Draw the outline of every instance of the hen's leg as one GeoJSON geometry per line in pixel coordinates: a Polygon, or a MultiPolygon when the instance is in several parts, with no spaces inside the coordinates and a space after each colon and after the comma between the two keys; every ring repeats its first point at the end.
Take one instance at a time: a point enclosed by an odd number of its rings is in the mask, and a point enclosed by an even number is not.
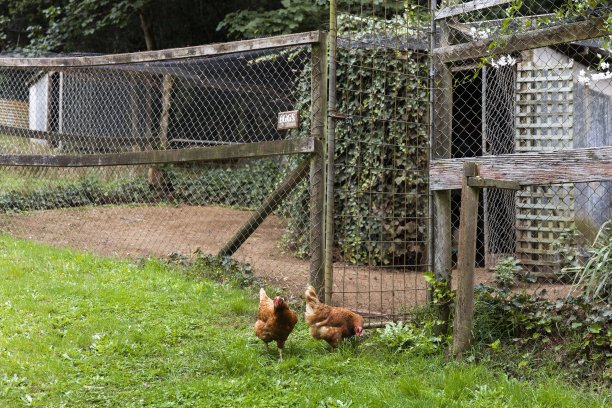
{"type": "Polygon", "coordinates": [[[283,355],[284,341],[278,341],[277,339],[277,345],[279,352],[279,360],[282,361],[283,359],[283,355]]]}

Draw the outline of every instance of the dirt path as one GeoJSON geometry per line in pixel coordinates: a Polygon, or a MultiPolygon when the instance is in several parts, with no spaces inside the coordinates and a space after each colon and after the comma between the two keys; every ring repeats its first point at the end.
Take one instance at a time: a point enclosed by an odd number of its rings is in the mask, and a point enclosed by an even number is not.
{"type": "MultiPolygon", "coordinates": [[[[198,248],[209,254],[216,254],[235,231],[239,229],[250,216],[251,212],[217,207],[183,206],[173,207],[168,206],[146,207],[94,207],[41,211],[26,214],[0,215],[0,230],[17,237],[29,239],[58,246],[88,251],[103,256],[138,258],[150,256],[165,257],[174,252],[189,255],[198,248]]],[[[399,267],[377,268],[334,263],[334,304],[346,306],[370,316],[381,318],[404,313],[411,305],[426,302],[426,285],[421,273],[399,267]]],[[[285,227],[285,220],[271,215],[244,244],[234,256],[238,260],[249,263],[253,266],[255,273],[277,286],[284,288],[291,297],[301,296],[308,281],[309,264],[307,259],[299,259],[279,248],[278,244],[285,227]]],[[[476,276],[476,282],[489,282],[492,274],[478,269],[476,276]]],[[[561,290],[558,286],[548,285],[549,291],[561,290]]]]}

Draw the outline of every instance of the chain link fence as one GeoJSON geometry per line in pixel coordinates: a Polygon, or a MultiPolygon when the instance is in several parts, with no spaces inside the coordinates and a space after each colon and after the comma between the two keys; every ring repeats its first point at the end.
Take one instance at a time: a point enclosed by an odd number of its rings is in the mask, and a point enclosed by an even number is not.
{"type": "MultiPolygon", "coordinates": [[[[488,161],[474,160],[494,166],[506,160],[503,155],[519,153],[545,153],[568,150],[567,161],[573,162],[572,149],[612,146],[610,104],[612,96],[611,52],[608,22],[612,7],[608,1],[524,1],[439,1],[436,10],[436,45],[432,54],[436,62],[435,105],[434,160],[493,156],[488,161]]],[[[612,219],[612,184],[604,177],[590,182],[588,173],[581,176],[586,182],[567,183],[562,161],[558,168],[558,176],[527,183],[517,192],[484,187],[480,196],[475,282],[495,283],[496,271],[517,270],[516,288],[531,291],[546,289],[548,297],[566,296],[600,243],[595,238],[607,235],[605,224],[612,219]]],[[[438,242],[446,242],[445,237],[450,236],[450,244],[436,255],[437,273],[442,276],[455,267],[459,227],[460,192],[434,192],[437,214],[451,226],[436,222],[438,242]]],[[[604,262],[603,269],[612,267],[604,262]]]]}
{"type": "Polygon", "coordinates": [[[263,276],[294,293],[302,292],[310,277],[320,279],[322,242],[322,171],[320,141],[323,136],[326,99],[324,89],[325,35],[317,32],[282,37],[184,49],[111,56],[59,56],[41,59],[3,58],[0,66],[0,231],[19,237],[110,256],[150,257],[231,255],[251,265],[256,275],[263,276]],[[279,128],[279,112],[297,111],[297,121],[287,130],[279,128]]]}
{"type": "MultiPolygon", "coordinates": [[[[448,278],[456,267],[459,224],[460,187],[437,176],[438,163],[467,158],[487,164],[489,171],[515,153],[534,154],[578,149],[610,146],[612,81],[608,22],[611,6],[604,2],[479,0],[426,2],[350,0],[331,2],[329,55],[323,33],[307,33],[235,43],[116,56],[64,56],[48,59],[4,58],[0,62],[0,231],[20,237],[111,256],[166,256],[171,253],[232,256],[253,266],[254,272],[299,297],[308,281],[325,290],[326,301],[361,312],[371,324],[409,318],[412,308],[429,300],[424,272],[432,270],[440,278],[448,278]],[[279,112],[292,120],[292,110],[300,119],[289,129],[279,130],[279,112]]],[[[483,187],[477,229],[476,283],[495,283],[496,268],[519,269],[516,286],[530,291],[545,288],[552,297],[567,295],[579,269],[588,264],[612,214],[612,186],[606,178],[569,182],[560,162],[559,176],[525,184],[517,191],[483,187]]]]}

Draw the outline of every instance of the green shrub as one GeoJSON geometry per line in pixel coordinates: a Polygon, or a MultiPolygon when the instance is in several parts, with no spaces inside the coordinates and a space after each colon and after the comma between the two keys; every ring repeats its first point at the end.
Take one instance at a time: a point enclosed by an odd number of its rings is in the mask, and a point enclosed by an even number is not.
{"type": "Polygon", "coordinates": [[[118,180],[114,182],[104,182],[98,179],[89,177],[81,180],[71,182],[65,185],[57,185],[46,188],[40,187],[30,191],[26,190],[19,191],[15,190],[0,193],[0,212],[17,212],[86,206],[91,205],[118,204],[130,204],[136,202],[149,202],[155,199],[144,178],[131,180],[118,180]]]}
{"type": "Polygon", "coordinates": [[[574,272],[576,275],[574,286],[579,289],[583,290],[588,297],[597,301],[604,301],[610,303],[612,300],[612,219],[602,225],[589,251],[590,257],[583,267],[567,268],[569,272],[574,272]]]}
{"type": "Polygon", "coordinates": [[[440,352],[449,344],[449,336],[437,336],[433,334],[433,327],[434,321],[429,321],[422,327],[417,327],[411,323],[388,323],[384,328],[376,330],[380,337],[378,340],[384,347],[390,348],[396,352],[405,352],[417,355],[429,355],[440,352]]]}
{"type": "Polygon", "coordinates": [[[179,265],[188,271],[215,282],[226,284],[236,287],[242,288],[251,287],[260,287],[262,283],[261,279],[254,276],[252,268],[250,264],[242,263],[230,257],[220,257],[213,255],[207,255],[198,249],[195,253],[195,260],[192,260],[182,255],[176,253],[170,254],[169,261],[172,264],[179,265]]]}
{"type": "Polygon", "coordinates": [[[547,345],[554,346],[556,350],[567,354],[568,363],[587,365],[595,367],[601,367],[612,362],[612,309],[610,304],[595,303],[586,296],[572,297],[550,301],[543,297],[545,291],[539,294],[530,295],[523,293],[519,294],[500,290],[482,285],[478,285],[475,290],[475,315],[474,336],[476,344],[489,344],[499,340],[508,341],[527,347],[542,347],[547,345]]]}
{"type": "Polygon", "coordinates": [[[257,208],[274,188],[282,179],[283,164],[279,159],[263,159],[234,164],[204,164],[188,166],[168,166],[163,171],[164,177],[172,187],[174,200],[192,205],[217,205],[251,210],[257,208]]]}
{"type": "Polygon", "coordinates": [[[576,276],[575,268],[580,266],[578,250],[578,240],[582,236],[574,224],[571,227],[562,231],[557,239],[552,244],[556,263],[554,272],[558,279],[563,282],[573,282],[576,276]]]}
{"type": "Polygon", "coordinates": [[[511,257],[507,257],[499,260],[496,265],[494,271],[493,280],[503,289],[508,289],[512,288],[515,284],[515,280],[518,274],[522,269],[520,265],[519,266],[520,261],[515,258],[511,257]]]}

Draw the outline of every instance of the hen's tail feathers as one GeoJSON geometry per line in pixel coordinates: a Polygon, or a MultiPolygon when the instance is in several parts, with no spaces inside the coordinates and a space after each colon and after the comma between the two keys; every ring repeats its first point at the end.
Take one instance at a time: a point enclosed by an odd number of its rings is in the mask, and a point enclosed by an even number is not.
{"type": "Polygon", "coordinates": [[[306,302],[320,303],[315,290],[314,287],[310,286],[309,285],[305,293],[306,302]]]}
{"type": "Polygon", "coordinates": [[[267,297],[267,295],[264,288],[262,288],[264,287],[260,288],[260,302],[267,297]]]}

